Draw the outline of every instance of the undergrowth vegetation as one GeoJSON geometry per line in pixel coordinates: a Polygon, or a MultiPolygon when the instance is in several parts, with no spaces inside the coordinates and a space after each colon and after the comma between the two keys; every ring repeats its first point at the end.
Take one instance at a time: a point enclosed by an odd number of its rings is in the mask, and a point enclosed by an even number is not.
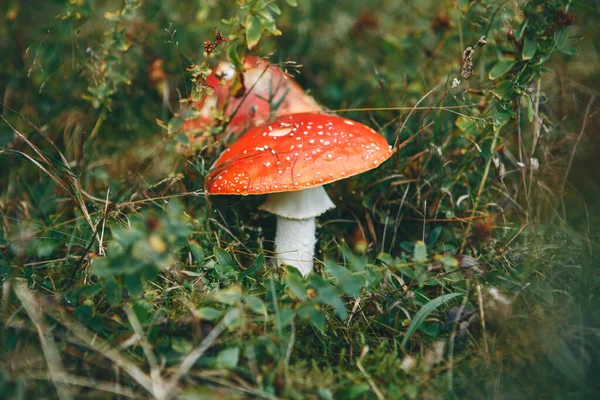
{"type": "Polygon", "coordinates": [[[498,1],[276,1],[73,0],[33,3],[10,0],[0,3],[0,277],[0,392],[3,398],[315,398],[369,399],[400,398],[592,398],[599,394],[600,342],[598,251],[599,182],[596,170],[598,111],[597,4],[564,0],[498,1]],[[265,57],[286,70],[327,109],[369,125],[385,136],[397,152],[379,168],[326,187],[337,207],[320,217],[315,272],[304,278],[294,268],[273,266],[274,217],[258,210],[262,196],[206,196],[203,185],[211,164],[235,138],[225,135],[227,118],[193,141],[179,128],[199,113],[191,106],[210,91],[205,81],[215,63],[228,58],[239,69],[245,53],[265,57]]]}

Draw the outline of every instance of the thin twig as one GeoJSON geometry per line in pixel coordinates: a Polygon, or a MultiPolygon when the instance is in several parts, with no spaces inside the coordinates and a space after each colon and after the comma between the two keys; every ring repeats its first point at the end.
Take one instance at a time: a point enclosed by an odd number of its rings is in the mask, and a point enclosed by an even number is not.
{"type": "Polygon", "coordinates": [[[370,375],[366,370],[362,364],[362,361],[368,352],[370,347],[366,346],[362,349],[360,357],[356,361],[357,366],[366,379],[378,399],[379,400],[383,400],[386,398],[378,387],[373,379],[370,375]]]}

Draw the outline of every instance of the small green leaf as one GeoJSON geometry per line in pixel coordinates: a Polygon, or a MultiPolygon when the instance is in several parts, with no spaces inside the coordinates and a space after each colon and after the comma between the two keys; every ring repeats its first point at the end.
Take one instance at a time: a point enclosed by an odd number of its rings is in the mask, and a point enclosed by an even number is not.
{"type": "Polygon", "coordinates": [[[128,292],[131,297],[136,297],[140,296],[143,292],[143,285],[141,277],[136,273],[131,274],[126,274],[124,277],[124,285],[128,292]]]}
{"type": "Polygon", "coordinates": [[[227,57],[228,59],[233,65],[237,71],[241,71],[243,67],[242,58],[239,51],[239,44],[236,40],[235,42],[231,43],[228,48],[227,51],[227,57]]]}
{"type": "MultiPolygon", "coordinates": [[[[340,392],[336,393],[337,398],[341,398],[351,400],[361,398],[361,396],[365,397],[366,393],[368,393],[371,389],[369,385],[365,383],[361,384],[356,384],[348,387],[340,392]]],[[[416,398],[417,396],[411,397],[416,398]]]]}
{"type": "Polygon", "coordinates": [[[501,111],[494,114],[492,119],[493,123],[494,130],[496,131],[502,128],[511,118],[511,113],[505,111],[501,111]]]}
{"type": "Polygon", "coordinates": [[[500,77],[512,69],[515,63],[515,61],[511,60],[503,60],[498,63],[490,70],[489,75],[489,79],[494,80],[500,77]]]}
{"type": "Polygon", "coordinates": [[[521,104],[526,108],[528,121],[531,123],[533,121],[534,117],[533,105],[530,97],[526,94],[521,97],[521,104]]]}
{"type": "Polygon", "coordinates": [[[498,84],[493,91],[493,94],[497,96],[498,98],[503,99],[508,99],[513,95],[514,91],[514,84],[510,80],[506,80],[498,84]]]}
{"type": "Polygon", "coordinates": [[[204,307],[196,310],[195,314],[201,318],[205,320],[209,320],[210,321],[215,320],[221,318],[222,314],[222,312],[213,308],[209,307],[204,307]]]}
{"type": "Polygon", "coordinates": [[[211,293],[212,299],[217,302],[222,303],[229,305],[232,305],[236,303],[241,299],[242,295],[241,289],[238,285],[234,285],[224,289],[215,291],[211,293]]]}
{"type": "Polygon", "coordinates": [[[233,348],[225,349],[219,352],[216,359],[216,368],[232,369],[236,367],[239,361],[239,355],[240,351],[238,347],[233,348]]]}
{"type": "Polygon", "coordinates": [[[292,274],[287,274],[285,279],[288,286],[293,295],[301,301],[305,301],[307,297],[306,294],[306,287],[303,281],[299,278],[292,274]]]}
{"type": "Polygon", "coordinates": [[[249,307],[252,312],[263,315],[266,314],[267,311],[265,303],[259,297],[252,295],[247,295],[243,297],[243,299],[244,303],[249,307]]]}
{"type": "Polygon", "coordinates": [[[471,118],[465,116],[461,116],[456,119],[456,126],[466,135],[473,136],[477,136],[479,131],[478,127],[475,120],[471,118]]]}
{"type": "Polygon", "coordinates": [[[463,293],[450,293],[436,298],[423,306],[412,319],[410,324],[401,343],[404,348],[412,336],[421,326],[427,317],[436,309],[445,303],[452,299],[463,295],[463,293]]]}
{"type": "Polygon", "coordinates": [[[537,41],[527,36],[526,35],[524,42],[523,50],[522,52],[522,56],[523,60],[529,60],[533,58],[536,52],[537,48],[537,41]]]}
{"type": "Polygon", "coordinates": [[[313,309],[311,313],[310,318],[311,323],[319,329],[319,330],[324,331],[325,327],[325,318],[323,314],[320,310],[314,309],[313,309]]]}
{"type": "Polygon", "coordinates": [[[455,257],[447,255],[446,256],[442,256],[438,258],[438,261],[442,262],[442,263],[447,269],[452,269],[458,267],[458,261],[455,257]]]}
{"type": "Polygon", "coordinates": [[[297,7],[297,0],[286,0],[286,3],[289,5],[293,7],[297,7]]]}
{"type": "Polygon", "coordinates": [[[377,255],[377,259],[385,264],[390,267],[395,265],[395,261],[393,257],[390,254],[382,252],[377,255]]]}
{"type": "Polygon", "coordinates": [[[178,132],[181,127],[184,121],[180,118],[175,117],[170,119],[167,126],[168,132],[169,135],[173,135],[174,133],[178,132]]]}
{"type": "Polygon", "coordinates": [[[196,261],[200,264],[202,263],[205,257],[204,251],[197,241],[193,240],[189,242],[189,247],[192,254],[196,261]]]}
{"type": "Polygon", "coordinates": [[[417,241],[414,246],[412,260],[416,262],[420,262],[426,260],[427,258],[427,249],[426,244],[422,241],[417,241]]]}
{"type": "Polygon", "coordinates": [[[260,269],[264,262],[264,254],[260,253],[253,262],[251,266],[240,275],[243,277],[250,276],[254,276],[256,272],[260,269]]]}
{"type": "Polygon", "coordinates": [[[441,227],[436,227],[429,234],[427,246],[430,248],[434,247],[442,232],[443,228],[441,227]]]}
{"type": "Polygon", "coordinates": [[[262,34],[262,26],[259,19],[254,15],[248,14],[246,18],[246,25],[245,23],[246,30],[247,46],[249,50],[252,50],[258,43],[262,34]]]}
{"type": "Polygon", "coordinates": [[[561,49],[565,46],[568,39],[568,34],[567,30],[563,29],[562,30],[554,32],[554,37],[556,44],[556,48],[561,49]]]}
{"type": "Polygon", "coordinates": [[[340,294],[333,285],[328,282],[321,277],[317,275],[313,275],[310,280],[312,285],[314,285],[317,291],[317,299],[322,302],[326,304],[331,305],[335,310],[340,319],[344,320],[347,316],[347,310],[340,294]]]}
{"type": "Polygon", "coordinates": [[[574,48],[569,46],[566,47],[560,50],[561,53],[571,56],[579,56],[579,52],[574,48]]]}
{"type": "Polygon", "coordinates": [[[359,276],[351,274],[345,267],[338,265],[334,263],[326,262],[326,269],[330,274],[334,276],[340,288],[346,293],[355,297],[359,296],[362,288],[362,280],[359,276]]]}
{"type": "Polygon", "coordinates": [[[105,284],[105,292],[108,303],[113,306],[118,305],[121,301],[121,289],[117,283],[112,279],[108,279],[105,284]]]}
{"type": "Polygon", "coordinates": [[[216,259],[217,263],[221,265],[222,266],[228,266],[233,265],[233,261],[231,255],[227,252],[224,250],[220,248],[215,246],[213,249],[213,253],[216,259]]]}
{"type": "Polygon", "coordinates": [[[190,141],[188,136],[185,134],[181,132],[177,132],[176,134],[175,132],[174,138],[177,142],[186,146],[188,146],[190,145],[190,141]]]}
{"type": "Polygon", "coordinates": [[[176,352],[182,354],[187,354],[191,352],[193,348],[193,346],[191,342],[183,338],[175,337],[174,336],[171,340],[171,348],[176,352]]]}
{"type": "Polygon", "coordinates": [[[81,295],[82,294],[91,299],[93,297],[97,294],[102,290],[102,285],[99,283],[96,284],[83,286],[78,289],[78,293],[81,295]]]}
{"type": "Polygon", "coordinates": [[[80,306],[76,308],[74,312],[74,316],[84,324],[88,324],[88,323],[91,318],[93,314],[93,309],[87,306],[80,306]]]}

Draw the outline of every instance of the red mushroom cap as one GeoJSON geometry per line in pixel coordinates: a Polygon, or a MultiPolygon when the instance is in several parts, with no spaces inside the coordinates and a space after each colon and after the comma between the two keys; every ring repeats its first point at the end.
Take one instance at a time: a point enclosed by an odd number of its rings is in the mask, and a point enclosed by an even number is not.
{"type": "Polygon", "coordinates": [[[393,152],[384,137],[369,127],[348,119],[331,115],[316,113],[299,113],[282,117],[271,123],[253,128],[244,134],[218,158],[207,177],[206,184],[207,191],[212,194],[258,194],[294,191],[322,185],[358,174],[376,167],[389,158],[393,152]]]}
{"type": "Polygon", "coordinates": [[[207,96],[194,106],[200,110],[201,114],[199,118],[185,121],[182,128],[184,132],[200,129],[215,123],[214,116],[215,108],[222,109],[226,106],[224,114],[228,117],[233,116],[228,126],[229,131],[240,132],[247,128],[267,122],[271,115],[271,103],[281,102],[274,114],[275,117],[300,112],[316,112],[323,111],[322,107],[316,103],[312,97],[306,94],[294,79],[267,60],[251,56],[245,56],[243,62],[244,69],[243,76],[244,89],[250,93],[238,95],[231,93],[231,84],[235,71],[233,65],[225,61],[218,64],[206,81],[214,90],[213,94],[207,96]]]}

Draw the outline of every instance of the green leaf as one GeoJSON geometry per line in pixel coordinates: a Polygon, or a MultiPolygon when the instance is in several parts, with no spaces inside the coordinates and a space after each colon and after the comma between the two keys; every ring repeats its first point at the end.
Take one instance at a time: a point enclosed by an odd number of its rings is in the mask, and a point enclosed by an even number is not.
{"type": "Polygon", "coordinates": [[[239,51],[239,44],[236,40],[236,42],[230,44],[227,50],[227,57],[228,59],[233,65],[237,71],[241,71],[243,67],[242,58],[239,51]]]}
{"type": "Polygon", "coordinates": [[[273,13],[277,15],[281,15],[281,10],[277,4],[273,3],[266,5],[266,9],[270,10],[273,13]]]}
{"type": "Polygon", "coordinates": [[[509,99],[512,94],[514,93],[513,84],[510,80],[506,80],[497,85],[493,91],[493,95],[494,93],[498,98],[503,99],[509,99]]]}
{"type": "Polygon", "coordinates": [[[436,227],[429,234],[427,246],[430,248],[434,247],[436,243],[442,232],[443,228],[441,227],[436,227]]]}
{"type": "Polygon", "coordinates": [[[497,112],[494,114],[492,119],[493,123],[494,130],[496,131],[502,128],[511,118],[511,113],[504,111],[500,111],[502,112],[497,112]]]}
{"type": "Polygon", "coordinates": [[[182,354],[188,354],[192,351],[193,347],[192,343],[186,339],[177,337],[173,337],[171,340],[171,348],[176,352],[182,354]]]}
{"type": "Polygon", "coordinates": [[[220,248],[215,246],[213,249],[213,253],[216,259],[218,264],[222,266],[229,266],[233,265],[233,261],[231,255],[227,252],[224,250],[220,248]]]}
{"type": "Polygon", "coordinates": [[[264,254],[260,253],[253,262],[252,265],[241,274],[242,277],[250,276],[254,276],[255,274],[262,266],[264,262],[264,254]]]}
{"type": "Polygon", "coordinates": [[[221,318],[222,314],[222,312],[213,308],[209,307],[203,307],[196,310],[196,315],[205,320],[209,320],[210,321],[215,320],[221,318]]]}
{"type": "Polygon", "coordinates": [[[297,7],[297,0],[286,0],[286,3],[289,5],[293,7],[297,7]]]}
{"type": "Polygon", "coordinates": [[[124,277],[124,285],[128,292],[131,297],[136,297],[140,296],[143,292],[143,284],[141,278],[136,272],[132,274],[126,274],[124,277]]]}
{"type": "Polygon", "coordinates": [[[87,306],[80,306],[76,308],[74,312],[74,316],[84,324],[88,324],[88,323],[91,318],[93,314],[93,309],[87,306]]]}
{"type": "Polygon", "coordinates": [[[338,265],[334,263],[326,262],[326,269],[330,274],[334,276],[340,288],[346,293],[355,297],[360,295],[362,287],[362,279],[359,277],[351,274],[345,267],[338,265]]]}
{"type": "Polygon", "coordinates": [[[509,71],[514,66],[515,62],[516,61],[510,60],[503,60],[498,63],[490,70],[489,75],[489,79],[494,80],[500,77],[509,71]]]}
{"type": "Polygon", "coordinates": [[[382,252],[377,255],[377,259],[387,265],[391,267],[395,265],[395,261],[393,257],[390,254],[382,252]]]}
{"type": "Polygon", "coordinates": [[[185,134],[181,132],[177,132],[176,134],[175,132],[174,138],[177,142],[186,146],[188,146],[190,145],[190,141],[188,136],[185,134]]]}
{"type": "Polygon", "coordinates": [[[243,299],[244,303],[249,307],[252,312],[263,315],[266,314],[267,311],[265,303],[259,298],[257,296],[251,295],[247,295],[243,297],[243,299]]]}
{"type": "Polygon", "coordinates": [[[112,279],[108,279],[105,284],[105,292],[108,303],[113,306],[118,305],[121,301],[121,289],[117,283],[112,279]]]}
{"type": "Polygon", "coordinates": [[[293,295],[301,301],[305,301],[307,297],[306,294],[306,288],[305,284],[301,279],[296,276],[291,274],[287,274],[285,280],[289,288],[293,295]]]}
{"type": "Polygon", "coordinates": [[[417,241],[414,246],[412,260],[416,262],[420,262],[426,260],[427,258],[427,249],[426,244],[422,241],[417,241]]]}
{"type": "Polygon", "coordinates": [[[521,104],[526,108],[528,121],[531,123],[532,122],[534,118],[534,114],[533,105],[531,99],[529,95],[526,94],[521,97],[521,104]]]}
{"type": "Polygon", "coordinates": [[[325,318],[323,314],[320,310],[314,309],[313,309],[310,315],[310,319],[311,323],[319,329],[319,330],[324,331],[325,327],[325,318]]]}
{"type": "Polygon", "coordinates": [[[423,306],[417,313],[413,318],[409,326],[401,343],[404,348],[412,336],[421,326],[427,317],[436,309],[445,303],[454,298],[464,295],[463,293],[450,293],[436,298],[423,306]]]}
{"type": "Polygon", "coordinates": [[[571,56],[578,56],[580,55],[578,51],[574,48],[569,46],[560,50],[561,53],[571,56]]]}
{"type": "Polygon", "coordinates": [[[246,25],[245,23],[246,30],[247,46],[249,50],[252,50],[258,43],[262,34],[262,26],[259,19],[254,15],[248,14],[246,18],[246,25]]]}
{"type": "Polygon", "coordinates": [[[228,288],[211,292],[211,296],[214,301],[225,304],[232,305],[236,303],[241,299],[242,295],[241,289],[238,285],[233,285],[228,288]]]}
{"type": "Polygon", "coordinates": [[[216,368],[232,369],[236,367],[239,361],[239,355],[240,351],[238,347],[231,348],[225,349],[219,352],[216,359],[216,368]]]}
{"type": "Polygon", "coordinates": [[[337,291],[335,287],[321,277],[317,275],[313,275],[311,278],[311,284],[314,285],[317,292],[317,300],[332,306],[335,310],[340,319],[345,319],[347,316],[347,310],[341,297],[341,294],[337,291]]]}
{"type": "Polygon", "coordinates": [[[365,383],[353,385],[347,388],[336,394],[337,398],[341,398],[351,400],[357,399],[369,392],[371,389],[369,385],[365,383]]]}
{"type": "Polygon", "coordinates": [[[478,135],[479,130],[475,120],[471,118],[465,116],[461,116],[456,119],[456,125],[465,135],[476,136],[478,135]]]}
{"type": "Polygon", "coordinates": [[[565,46],[568,39],[568,33],[566,29],[561,29],[563,30],[555,31],[554,33],[554,37],[556,44],[556,48],[561,49],[565,46]]]}
{"type": "Polygon", "coordinates": [[[204,251],[197,241],[193,240],[189,242],[189,247],[192,254],[196,261],[200,264],[202,263],[205,257],[204,251]]]}
{"type": "Polygon", "coordinates": [[[180,118],[175,117],[170,119],[167,126],[168,134],[172,135],[178,131],[181,127],[184,121],[180,118]]]}
{"type": "Polygon", "coordinates": [[[88,298],[92,298],[102,290],[102,285],[99,283],[95,284],[81,287],[78,290],[79,295],[84,295],[88,298]]]}
{"type": "Polygon", "coordinates": [[[452,256],[446,255],[447,256],[442,256],[437,259],[438,261],[442,262],[442,263],[447,270],[456,268],[459,264],[457,258],[452,256]]]}
{"type": "Polygon", "coordinates": [[[537,41],[527,36],[526,35],[524,42],[523,50],[522,52],[522,56],[523,60],[529,60],[533,58],[536,52],[537,48],[537,41]]]}

